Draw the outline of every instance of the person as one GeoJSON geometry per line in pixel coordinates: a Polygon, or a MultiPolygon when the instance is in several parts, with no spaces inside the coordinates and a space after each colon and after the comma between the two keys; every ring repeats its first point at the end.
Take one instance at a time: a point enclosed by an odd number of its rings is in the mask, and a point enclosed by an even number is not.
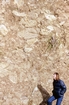
{"type": "Polygon", "coordinates": [[[56,101],[56,105],[61,105],[62,99],[63,101],[64,93],[65,93],[67,88],[66,87],[65,83],[60,79],[59,78],[59,73],[55,72],[53,75],[53,92],[52,90],[53,95],[47,100],[47,105],[52,105],[52,103],[54,100],[58,100],[56,101]]]}

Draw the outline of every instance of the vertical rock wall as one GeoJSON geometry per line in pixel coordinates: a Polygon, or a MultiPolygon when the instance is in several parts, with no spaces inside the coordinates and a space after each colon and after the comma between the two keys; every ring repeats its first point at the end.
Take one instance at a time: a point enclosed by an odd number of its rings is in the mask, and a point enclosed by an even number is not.
{"type": "Polygon", "coordinates": [[[38,89],[37,84],[41,84],[47,91],[51,96],[52,86],[52,76],[55,71],[59,72],[60,74],[61,79],[63,79],[66,84],[67,88],[67,91],[64,98],[62,105],[69,105],[69,55],[69,1],[67,0],[0,0],[0,105],[38,105],[42,101],[42,97],[40,92],[38,89]]]}

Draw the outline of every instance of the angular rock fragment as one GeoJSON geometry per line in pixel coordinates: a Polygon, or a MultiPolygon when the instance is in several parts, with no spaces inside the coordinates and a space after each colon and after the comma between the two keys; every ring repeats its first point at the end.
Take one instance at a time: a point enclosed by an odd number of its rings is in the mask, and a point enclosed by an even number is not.
{"type": "Polygon", "coordinates": [[[23,11],[22,13],[15,10],[13,10],[12,13],[16,16],[21,17],[25,17],[26,15],[23,11]]]}
{"type": "Polygon", "coordinates": [[[20,37],[23,37],[25,39],[31,39],[39,37],[38,36],[37,32],[35,32],[37,31],[32,28],[27,28],[24,30],[17,33],[19,34],[16,34],[20,37]]]}
{"type": "Polygon", "coordinates": [[[0,25],[0,32],[2,35],[6,35],[8,32],[8,30],[5,25],[1,24],[3,25],[0,25]]]}
{"type": "Polygon", "coordinates": [[[50,20],[51,21],[56,20],[56,17],[53,15],[49,14],[45,14],[46,19],[50,20]]]}
{"type": "Polygon", "coordinates": [[[14,71],[15,72],[11,72],[9,75],[9,79],[11,82],[16,84],[18,80],[17,75],[18,74],[14,71]]]}

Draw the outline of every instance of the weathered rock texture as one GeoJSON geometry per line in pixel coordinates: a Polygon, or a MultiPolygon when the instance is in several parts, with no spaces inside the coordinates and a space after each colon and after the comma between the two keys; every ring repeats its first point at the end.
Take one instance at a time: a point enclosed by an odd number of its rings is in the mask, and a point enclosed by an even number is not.
{"type": "MultiPolygon", "coordinates": [[[[64,99],[62,103],[62,105],[69,105],[69,0],[0,0],[0,105],[39,105],[42,100],[42,96],[37,86],[37,84],[41,84],[42,87],[51,95],[52,95],[51,90],[52,92],[52,77],[54,72],[57,71],[60,73],[61,80],[62,78],[66,84],[67,88],[67,92],[65,94],[64,99]]],[[[53,105],[55,105],[54,102],[53,105]]]]}

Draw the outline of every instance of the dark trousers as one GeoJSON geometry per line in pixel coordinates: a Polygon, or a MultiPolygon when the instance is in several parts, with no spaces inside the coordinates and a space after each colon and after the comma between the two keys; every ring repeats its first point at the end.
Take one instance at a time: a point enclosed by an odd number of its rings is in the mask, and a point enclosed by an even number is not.
{"type": "Polygon", "coordinates": [[[56,98],[53,96],[52,96],[48,99],[47,104],[48,105],[52,105],[52,103],[54,100],[58,100],[56,102],[56,105],[61,105],[62,99],[63,101],[63,96],[58,98],[56,98]]]}

